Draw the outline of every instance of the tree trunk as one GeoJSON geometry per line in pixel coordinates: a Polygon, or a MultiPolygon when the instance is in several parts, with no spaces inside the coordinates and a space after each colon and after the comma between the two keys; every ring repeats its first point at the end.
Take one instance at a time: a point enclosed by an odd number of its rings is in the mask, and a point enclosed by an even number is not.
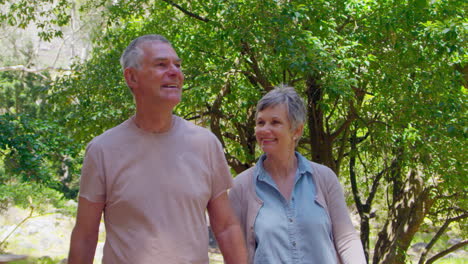
{"type": "Polygon", "coordinates": [[[338,170],[336,162],[333,156],[333,139],[324,129],[324,114],[320,106],[320,102],[322,98],[323,91],[318,82],[318,78],[315,76],[308,76],[306,82],[307,87],[306,88],[307,98],[308,124],[310,132],[309,139],[311,147],[312,155],[311,159],[316,162],[330,167],[334,172],[338,174],[338,170]]]}
{"type": "Polygon", "coordinates": [[[357,182],[356,171],[356,165],[357,143],[357,132],[353,131],[351,136],[350,145],[351,149],[350,154],[349,167],[351,187],[356,207],[360,217],[360,238],[363,246],[366,259],[367,263],[369,260],[370,240],[369,242],[370,232],[370,218],[371,204],[373,199],[374,193],[371,192],[367,203],[363,204],[363,203],[359,194],[359,190],[357,182]]]}
{"type": "Polygon", "coordinates": [[[418,230],[434,201],[430,195],[431,187],[424,188],[424,183],[417,170],[411,170],[405,185],[397,191],[399,194],[396,200],[394,200],[389,212],[389,217],[382,230],[379,234],[374,253],[373,264],[405,264],[406,257],[406,253],[415,234],[418,230]]]}

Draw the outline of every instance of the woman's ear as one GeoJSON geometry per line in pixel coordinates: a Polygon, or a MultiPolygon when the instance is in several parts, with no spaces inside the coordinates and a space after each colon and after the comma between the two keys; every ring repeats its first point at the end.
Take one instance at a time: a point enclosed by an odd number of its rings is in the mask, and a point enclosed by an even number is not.
{"type": "Polygon", "coordinates": [[[298,126],[295,130],[293,134],[294,141],[295,140],[296,140],[300,138],[302,136],[304,128],[304,124],[302,124],[298,126]]]}

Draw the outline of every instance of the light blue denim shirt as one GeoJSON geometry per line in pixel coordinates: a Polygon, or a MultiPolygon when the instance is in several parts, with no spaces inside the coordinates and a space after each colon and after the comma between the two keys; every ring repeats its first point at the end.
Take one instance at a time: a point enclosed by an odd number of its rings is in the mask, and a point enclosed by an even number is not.
{"type": "Polygon", "coordinates": [[[264,203],[257,216],[254,224],[255,238],[257,243],[254,260],[254,264],[272,264],[276,263],[287,264],[336,264],[337,260],[332,238],[330,219],[324,208],[315,201],[316,191],[309,162],[303,156],[296,152],[298,167],[295,178],[295,183],[289,202],[282,196],[272,178],[263,168],[264,154],[259,160],[254,173],[257,195],[264,203]]]}

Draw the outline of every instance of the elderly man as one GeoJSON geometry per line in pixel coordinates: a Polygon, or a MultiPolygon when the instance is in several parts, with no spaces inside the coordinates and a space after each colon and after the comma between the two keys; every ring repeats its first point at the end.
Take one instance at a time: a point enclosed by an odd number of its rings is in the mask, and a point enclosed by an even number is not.
{"type": "Polygon", "coordinates": [[[146,35],[133,40],[120,58],[125,79],[134,96],[136,104],[136,114],[121,124],[93,139],[88,145],[82,171],[77,218],[76,224],[72,233],[69,263],[92,263],[97,242],[99,224],[103,212],[106,230],[106,240],[104,248],[103,263],[145,263],[208,264],[208,236],[206,227],[205,208],[208,212],[212,228],[226,263],[246,263],[247,257],[243,236],[227,197],[227,190],[233,183],[220,143],[211,132],[172,114],[173,109],[181,100],[184,76],[181,70],[181,60],[167,39],[159,35],[146,35]]]}

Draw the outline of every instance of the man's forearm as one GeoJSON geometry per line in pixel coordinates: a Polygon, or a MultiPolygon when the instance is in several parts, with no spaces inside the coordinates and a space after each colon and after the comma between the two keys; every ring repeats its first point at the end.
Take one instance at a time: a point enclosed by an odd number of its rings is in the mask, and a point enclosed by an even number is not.
{"type": "Polygon", "coordinates": [[[93,264],[94,258],[97,242],[98,236],[97,234],[87,238],[75,230],[72,233],[72,235],[68,260],[67,264],[93,264]]]}
{"type": "Polygon", "coordinates": [[[223,255],[226,264],[247,264],[247,252],[245,244],[245,240],[242,234],[240,225],[236,224],[230,226],[218,234],[215,234],[219,247],[223,255]]]}

